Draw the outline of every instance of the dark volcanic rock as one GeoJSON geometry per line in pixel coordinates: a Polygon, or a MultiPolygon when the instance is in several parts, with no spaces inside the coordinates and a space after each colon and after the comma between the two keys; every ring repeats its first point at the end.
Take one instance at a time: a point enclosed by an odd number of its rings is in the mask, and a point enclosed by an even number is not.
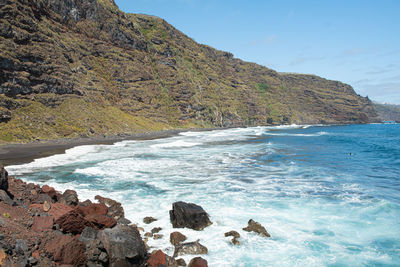
{"type": "Polygon", "coordinates": [[[236,231],[233,230],[225,233],[225,237],[231,236],[233,237],[231,241],[234,245],[239,245],[240,243],[237,239],[241,238],[240,237],[240,234],[236,231]]]}
{"type": "Polygon", "coordinates": [[[202,207],[192,203],[178,202],[173,203],[172,210],[170,210],[170,219],[172,224],[174,228],[182,228],[187,227],[196,230],[201,230],[213,223],[209,220],[209,216],[202,207]]]}
{"type": "Polygon", "coordinates": [[[253,232],[257,233],[262,236],[266,237],[270,237],[270,235],[264,227],[259,223],[254,221],[255,220],[250,219],[248,222],[248,226],[242,229],[245,231],[249,232],[253,232]]]}
{"type": "Polygon", "coordinates": [[[184,255],[188,254],[195,255],[206,254],[208,253],[208,249],[204,246],[199,243],[199,240],[196,240],[198,241],[179,244],[175,247],[174,256],[175,257],[184,255]]]}
{"type": "Polygon", "coordinates": [[[173,244],[175,246],[184,241],[187,240],[187,237],[181,233],[179,232],[172,232],[170,235],[170,240],[171,244],[173,244]]]}
{"type": "Polygon", "coordinates": [[[37,195],[32,199],[31,203],[34,204],[43,204],[46,200],[48,203],[52,202],[52,198],[49,195],[45,194],[39,194],[37,195]]]}
{"type": "Polygon", "coordinates": [[[79,201],[78,196],[76,192],[77,191],[71,190],[66,190],[62,195],[60,198],[59,202],[63,204],[68,205],[74,206],[78,205],[79,201]]]}
{"type": "Polygon", "coordinates": [[[204,259],[200,257],[196,257],[192,259],[189,263],[188,267],[208,267],[208,262],[204,259]]]}
{"type": "Polygon", "coordinates": [[[143,220],[143,221],[145,224],[149,224],[155,221],[156,221],[158,220],[152,217],[145,217],[143,220]]]}
{"type": "Polygon", "coordinates": [[[87,243],[86,248],[86,255],[88,262],[88,266],[108,266],[108,256],[103,245],[100,240],[92,240],[87,243]]]}
{"type": "Polygon", "coordinates": [[[184,259],[181,258],[176,260],[178,266],[186,266],[187,265],[184,259]]]}
{"type": "Polygon", "coordinates": [[[79,240],[84,243],[87,244],[91,241],[96,240],[97,238],[98,231],[91,227],[85,227],[79,237],[79,240]]]}
{"type": "Polygon", "coordinates": [[[13,206],[11,205],[15,205],[15,203],[10,197],[6,191],[2,190],[0,190],[0,201],[1,201],[7,204],[13,206]]]}
{"type": "Polygon", "coordinates": [[[72,210],[55,221],[55,223],[59,225],[63,232],[67,233],[76,234],[80,234],[86,226],[90,226],[90,224],[83,218],[81,214],[74,210],[72,210]]]}
{"type": "Polygon", "coordinates": [[[138,230],[132,227],[123,225],[118,225],[111,229],[106,229],[99,232],[98,235],[99,240],[103,243],[104,247],[107,252],[109,258],[109,262],[110,266],[114,267],[119,266],[140,266],[144,262],[146,254],[146,248],[138,230]]]}
{"type": "Polygon", "coordinates": [[[0,189],[6,191],[7,193],[9,185],[8,182],[8,173],[5,169],[4,166],[0,165],[0,189]]]}

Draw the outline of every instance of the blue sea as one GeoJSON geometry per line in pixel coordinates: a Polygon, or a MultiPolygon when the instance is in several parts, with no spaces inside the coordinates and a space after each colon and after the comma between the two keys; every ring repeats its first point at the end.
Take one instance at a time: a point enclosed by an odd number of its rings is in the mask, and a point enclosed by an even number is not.
{"type": "MultiPolygon", "coordinates": [[[[202,206],[210,215],[213,224],[201,232],[183,228],[178,231],[188,236],[188,242],[200,239],[200,243],[208,247],[209,254],[204,256],[210,266],[400,266],[400,125],[371,124],[369,125],[323,126],[292,125],[288,126],[241,128],[196,132],[184,132],[169,138],[141,141],[124,141],[109,145],[97,145],[81,146],[70,149],[65,153],[38,159],[23,165],[7,166],[9,172],[31,182],[50,185],[61,191],[73,187],[78,193],[81,200],[92,199],[98,194],[116,199],[123,204],[127,218],[149,231],[154,227],[162,227],[163,239],[148,241],[152,249],[162,249],[172,256],[173,248],[169,241],[169,233],[175,230],[170,223],[168,213],[174,201],[192,202],[202,206]],[[250,218],[261,223],[271,235],[271,239],[241,230],[250,218]],[[232,245],[223,233],[236,229],[241,235],[239,246],[232,245]],[[142,222],[145,216],[153,216],[159,220],[149,225],[142,222]]],[[[194,256],[184,256],[187,262],[194,256]]]]}

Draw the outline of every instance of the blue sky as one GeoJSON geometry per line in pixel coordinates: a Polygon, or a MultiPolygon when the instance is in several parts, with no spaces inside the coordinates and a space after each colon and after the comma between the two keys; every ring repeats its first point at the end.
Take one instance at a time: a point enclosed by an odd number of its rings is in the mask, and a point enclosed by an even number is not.
{"type": "Polygon", "coordinates": [[[338,80],[348,83],[354,87],[356,92],[364,96],[368,95],[372,100],[400,104],[400,0],[368,0],[360,1],[356,0],[314,1],[274,0],[270,1],[242,0],[115,0],[122,11],[133,13],[141,13],[159,16],[198,42],[209,45],[215,48],[233,53],[235,57],[248,61],[257,63],[282,72],[292,72],[316,74],[328,79],[338,80]]]}

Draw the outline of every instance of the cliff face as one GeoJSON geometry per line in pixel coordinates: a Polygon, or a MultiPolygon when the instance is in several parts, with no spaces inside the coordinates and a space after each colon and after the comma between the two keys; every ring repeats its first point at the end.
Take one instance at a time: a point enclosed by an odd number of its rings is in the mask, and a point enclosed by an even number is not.
{"type": "Polygon", "coordinates": [[[383,121],[393,121],[400,122],[400,105],[382,104],[374,103],[375,110],[376,110],[378,114],[380,119],[383,121]]]}
{"type": "Polygon", "coordinates": [[[144,15],[126,14],[120,11],[112,0],[0,0],[0,138],[3,142],[68,137],[117,134],[182,127],[244,126],[286,123],[362,123],[378,120],[370,100],[357,95],[350,86],[311,75],[283,74],[259,65],[242,61],[232,55],[195,42],[160,18],[144,15]]]}

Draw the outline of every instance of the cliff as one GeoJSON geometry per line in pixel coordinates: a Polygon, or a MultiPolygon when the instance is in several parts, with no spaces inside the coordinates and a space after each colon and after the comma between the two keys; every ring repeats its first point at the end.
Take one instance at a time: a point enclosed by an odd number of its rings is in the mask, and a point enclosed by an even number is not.
{"type": "Polygon", "coordinates": [[[379,117],[382,121],[393,121],[400,122],[400,105],[382,104],[374,103],[375,108],[377,113],[378,113],[379,117]]]}
{"type": "Polygon", "coordinates": [[[33,140],[136,133],[151,130],[197,127],[245,126],[290,123],[365,123],[378,120],[371,101],[356,94],[350,86],[336,81],[330,81],[313,75],[283,74],[259,65],[234,58],[231,53],[219,51],[205,45],[198,44],[163,20],[153,16],[122,13],[112,0],[1,0],[0,8],[0,142],[23,142],[33,140]]]}

